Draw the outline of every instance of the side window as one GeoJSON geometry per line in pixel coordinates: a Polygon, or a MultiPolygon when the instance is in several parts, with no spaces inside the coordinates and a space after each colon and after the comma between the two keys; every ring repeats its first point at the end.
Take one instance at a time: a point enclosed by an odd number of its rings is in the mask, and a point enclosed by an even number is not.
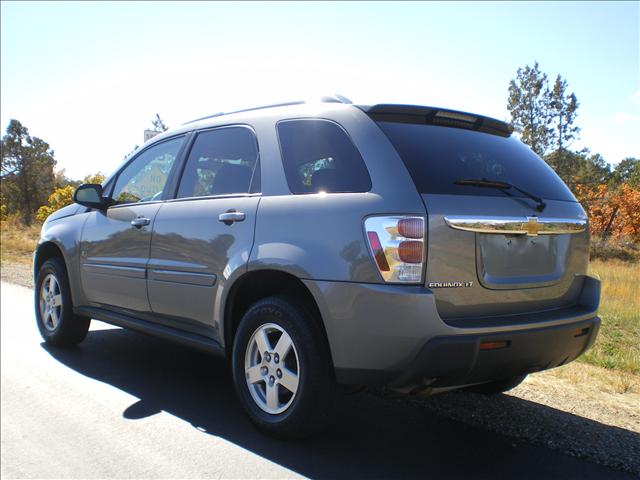
{"type": "Polygon", "coordinates": [[[241,193],[250,193],[253,175],[259,176],[257,141],[253,132],[248,127],[224,127],[198,133],[190,152],[179,187],[178,198],[206,196],[241,193]]]}
{"type": "Polygon", "coordinates": [[[361,155],[343,129],[334,122],[316,119],[303,119],[301,120],[288,120],[279,122],[277,127],[286,178],[291,192],[297,194],[324,192],[328,193],[349,192],[368,192],[371,188],[371,180],[361,155]]]}
{"type": "Polygon", "coordinates": [[[117,204],[134,203],[160,199],[164,190],[170,172],[185,137],[179,137],[151,147],[140,154],[120,172],[115,184],[112,197],[117,204]]]}

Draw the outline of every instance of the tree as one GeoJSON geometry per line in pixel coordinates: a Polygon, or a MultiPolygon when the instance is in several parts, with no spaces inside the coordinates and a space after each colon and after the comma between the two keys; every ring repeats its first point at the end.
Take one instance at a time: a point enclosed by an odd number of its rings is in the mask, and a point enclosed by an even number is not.
{"type": "Polygon", "coordinates": [[[64,187],[68,185],[71,185],[75,187],[79,186],[80,182],[69,178],[66,175],[65,169],[61,169],[54,172],[54,188],[56,189],[64,187]]]}
{"type": "Polygon", "coordinates": [[[597,153],[584,156],[584,158],[579,167],[578,174],[578,183],[589,185],[607,184],[611,177],[611,173],[610,166],[600,154],[597,153]]]}
{"type": "Polygon", "coordinates": [[[549,93],[549,113],[552,119],[553,128],[551,132],[551,136],[556,150],[561,150],[570,145],[573,140],[575,140],[580,130],[574,123],[579,105],[576,95],[574,93],[568,94],[567,89],[568,85],[567,81],[558,75],[553,87],[549,93]]]}
{"type": "Polygon", "coordinates": [[[7,214],[19,213],[24,223],[30,224],[36,209],[45,202],[54,185],[54,173],[53,168],[55,164],[54,153],[49,147],[48,143],[37,137],[29,135],[28,129],[21,124],[18,120],[12,119],[1,142],[1,171],[0,178],[3,196],[6,203],[7,214]]]}
{"type": "Polygon", "coordinates": [[[577,184],[581,183],[581,169],[586,161],[588,151],[574,152],[567,149],[559,149],[552,152],[545,157],[545,160],[571,189],[577,184]]]}
{"type": "Polygon", "coordinates": [[[564,149],[557,149],[545,157],[546,161],[562,179],[572,190],[578,185],[584,185],[591,186],[609,183],[611,176],[610,166],[600,154],[591,154],[587,148],[577,152],[562,148],[564,149]]]}
{"type": "Polygon", "coordinates": [[[578,185],[574,191],[576,196],[587,212],[590,220],[589,225],[592,234],[603,237],[628,238],[635,242],[640,242],[640,189],[634,188],[624,182],[617,189],[603,184],[595,186],[578,185]]]}
{"type": "Polygon", "coordinates": [[[614,169],[612,176],[612,183],[617,184],[628,183],[632,188],[640,189],[640,159],[632,157],[628,157],[619,162],[614,169]]]}
{"type": "MultiPolygon", "coordinates": [[[[49,215],[62,208],[73,203],[73,195],[80,182],[74,182],[62,186],[55,189],[52,194],[48,197],[48,204],[40,207],[36,214],[36,221],[44,222],[49,215]]],[[[82,183],[90,183],[99,184],[103,183],[105,179],[105,175],[100,172],[88,175],[84,177],[82,183]]]]}
{"type": "Polygon", "coordinates": [[[164,132],[168,130],[168,128],[164,123],[159,114],[156,114],[156,116],[155,120],[152,120],[153,130],[159,132],[164,132]]]}
{"type": "Polygon", "coordinates": [[[44,205],[39,208],[36,214],[36,221],[44,222],[49,215],[62,208],[73,203],[73,195],[76,188],[72,185],[68,185],[56,189],[48,198],[48,205],[44,205]]]}
{"type": "Polygon", "coordinates": [[[99,172],[85,176],[82,183],[87,184],[101,184],[105,181],[106,177],[102,172],[99,172]]]}
{"type": "Polygon", "coordinates": [[[550,104],[551,100],[551,94],[548,87],[547,76],[540,69],[537,61],[532,68],[528,66],[518,68],[516,78],[511,80],[508,89],[509,94],[507,107],[511,115],[512,123],[521,136],[522,141],[530,146],[538,155],[543,156],[549,150],[553,136],[551,125],[552,117],[550,104]]]}

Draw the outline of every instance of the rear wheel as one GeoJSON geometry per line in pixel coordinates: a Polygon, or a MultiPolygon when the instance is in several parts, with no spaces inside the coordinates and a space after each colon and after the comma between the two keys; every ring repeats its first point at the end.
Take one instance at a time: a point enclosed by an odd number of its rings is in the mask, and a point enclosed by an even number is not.
{"type": "Polygon", "coordinates": [[[314,320],[302,305],[297,304],[294,300],[278,297],[270,297],[260,301],[251,307],[241,320],[234,342],[232,363],[235,387],[242,404],[252,421],[260,428],[275,436],[286,438],[297,438],[307,436],[322,426],[329,412],[334,388],[329,361],[321,334],[314,320]]]}
{"type": "Polygon", "coordinates": [[[66,346],[78,344],[86,337],[90,324],[90,319],[73,314],[73,307],[66,270],[62,261],[57,258],[52,258],[43,263],[37,275],[35,293],[35,306],[37,325],[42,337],[49,345],[66,346]]]}
{"type": "Polygon", "coordinates": [[[503,393],[514,388],[524,381],[527,376],[526,374],[502,380],[471,386],[466,389],[470,391],[486,395],[493,395],[503,393]]]}

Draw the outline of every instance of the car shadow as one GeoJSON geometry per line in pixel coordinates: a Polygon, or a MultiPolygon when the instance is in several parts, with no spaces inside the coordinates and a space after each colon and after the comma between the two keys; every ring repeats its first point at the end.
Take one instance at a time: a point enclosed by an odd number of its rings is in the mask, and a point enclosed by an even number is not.
{"type": "MultiPolygon", "coordinates": [[[[545,478],[561,476],[565,478],[627,478],[626,474],[555,451],[452,420],[404,402],[364,392],[346,396],[337,403],[335,415],[320,435],[303,441],[289,442],[272,439],[254,428],[244,413],[235,395],[228,363],[222,359],[123,329],[91,330],[84,342],[78,348],[62,349],[41,344],[52,357],[77,372],[115,387],[139,399],[122,412],[124,419],[134,421],[163,411],[188,422],[204,434],[220,437],[305,476],[315,478],[409,478],[494,477],[545,478]]],[[[603,429],[613,428],[585,419],[580,420],[603,429]]],[[[532,403],[509,396],[516,405],[532,403]]]]}

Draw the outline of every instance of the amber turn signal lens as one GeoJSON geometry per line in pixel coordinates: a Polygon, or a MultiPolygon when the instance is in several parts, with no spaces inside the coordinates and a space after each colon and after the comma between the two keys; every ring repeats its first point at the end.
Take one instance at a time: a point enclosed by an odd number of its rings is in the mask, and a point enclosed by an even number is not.
{"type": "Polygon", "coordinates": [[[397,225],[398,233],[402,236],[406,238],[417,239],[422,239],[424,234],[424,222],[422,218],[404,218],[399,220],[397,225]]]}
{"type": "Polygon", "coordinates": [[[585,335],[589,332],[589,328],[587,327],[585,328],[580,328],[574,331],[573,335],[575,338],[580,337],[585,335]]]}
{"type": "Polygon", "coordinates": [[[479,346],[480,350],[493,350],[498,349],[505,348],[509,346],[509,341],[495,341],[493,342],[481,342],[479,346]]]}
{"type": "Polygon", "coordinates": [[[401,241],[398,246],[398,255],[401,261],[407,263],[416,264],[422,262],[423,254],[423,243],[420,241],[401,241]]]}

